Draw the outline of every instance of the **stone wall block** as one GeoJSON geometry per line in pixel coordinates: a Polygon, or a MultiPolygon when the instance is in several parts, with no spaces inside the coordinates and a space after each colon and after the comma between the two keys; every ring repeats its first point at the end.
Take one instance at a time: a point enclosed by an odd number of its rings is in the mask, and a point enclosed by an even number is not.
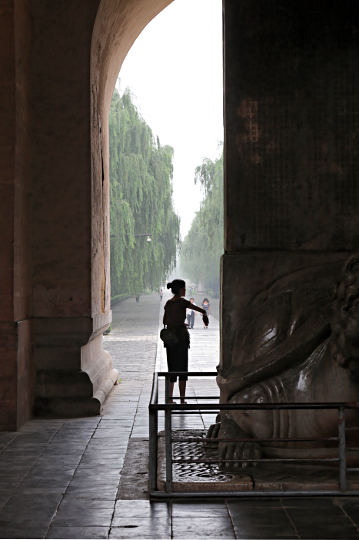
{"type": "MultiPolygon", "coordinates": [[[[11,400],[6,402],[2,402],[0,410],[0,431],[16,431],[17,427],[16,401],[11,400]]],[[[0,396],[1,394],[1,379],[0,381],[0,396]]]]}
{"type": "Polygon", "coordinates": [[[74,369],[80,371],[81,369],[81,350],[77,347],[38,347],[35,354],[36,358],[36,368],[38,371],[55,370],[70,370],[74,369]]]}
{"type": "Polygon", "coordinates": [[[34,321],[31,319],[22,321],[17,324],[18,343],[17,360],[17,375],[18,379],[17,388],[17,426],[19,427],[31,417],[35,394],[35,379],[36,377],[34,351],[34,321]]]}
{"type": "Polygon", "coordinates": [[[82,372],[74,373],[74,371],[58,370],[38,371],[36,381],[36,396],[50,398],[55,397],[93,397],[93,387],[86,373],[82,372]]]}
{"type": "Polygon", "coordinates": [[[359,242],[358,211],[359,198],[358,181],[359,154],[357,148],[357,113],[359,106],[359,81],[357,75],[359,56],[359,11],[345,2],[332,4],[324,2],[322,10],[314,4],[260,0],[254,3],[250,0],[225,0],[225,188],[226,252],[239,251],[243,248],[335,251],[355,249],[359,242]]]}
{"type": "Polygon", "coordinates": [[[93,398],[72,397],[67,398],[63,397],[56,398],[56,397],[47,398],[37,397],[35,401],[35,416],[48,417],[46,416],[54,417],[71,418],[81,416],[91,416],[98,415],[100,411],[99,401],[92,397],[93,398]]]}
{"type": "Polygon", "coordinates": [[[2,368],[0,374],[0,431],[4,430],[8,431],[17,429],[17,350],[7,351],[1,351],[2,368]]]}
{"type": "Polygon", "coordinates": [[[0,322],[0,352],[13,351],[17,351],[17,340],[16,323],[10,322],[0,322]]]}

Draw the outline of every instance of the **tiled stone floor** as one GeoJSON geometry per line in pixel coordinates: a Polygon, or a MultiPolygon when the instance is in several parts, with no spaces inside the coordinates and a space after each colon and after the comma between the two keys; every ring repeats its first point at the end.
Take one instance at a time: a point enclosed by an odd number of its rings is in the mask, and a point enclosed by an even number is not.
{"type": "MultiPolygon", "coordinates": [[[[114,307],[112,334],[106,338],[106,349],[110,351],[121,382],[113,389],[101,416],[81,419],[31,420],[18,433],[0,433],[0,538],[176,538],[309,538],[313,539],[338,538],[359,538],[359,498],[289,498],[164,502],[149,503],[145,493],[129,501],[122,482],[124,458],[131,460],[131,455],[126,453],[129,441],[145,441],[148,436],[148,405],[151,389],[151,380],[154,369],[166,370],[164,348],[156,346],[159,327],[159,299],[157,295],[141,296],[139,304],[130,299],[114,307]]],[[[189,370],[214,371],[218,361],[218,321],[212,316],[209,330],[204,330],[198,317],[192,335],[189,370]]],[[[218,392],[214,380],[191,380],[188,387],[188,395],[218,392]]],[[[174,422],[174,427],[202,428],[212,422],[213,418],[192,416],[188,421],[178,417],[174,422]]],[[[219,310],[214,305],[213,315],[219,310]]]]}

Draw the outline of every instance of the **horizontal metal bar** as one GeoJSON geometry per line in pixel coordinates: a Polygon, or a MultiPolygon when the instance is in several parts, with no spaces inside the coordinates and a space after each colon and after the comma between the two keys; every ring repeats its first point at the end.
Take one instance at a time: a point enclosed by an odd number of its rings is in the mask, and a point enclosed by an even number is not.
{"type": "Polygon", "coordinates": [[[346,447],[346,450],[349,451],[359,451],[359,447],[346,447]]]}
{"type": "Polygon", "coordinates": [[[359,427],[352,427],[348,428],[345,428],[345,431],[355,431],[359,430],[359,427]]]}
{"type": "Polygon", "coordinates": [[[237,460],[222,458],[213,459],[212,460],[206,459],[199,460],[175,459],[172,460],[172,463],[220,463],[225,462],[223,463],[256,462],[318,462],[339,462],[339,458],[270,458],[246,459],[235,459],[237,460]]]}
{"type": "Polygon", "coordinates": [[[247,438],[243,439],[237,438],[222,438],[218,439],[206,438],[199,438],[190,437],[186,438],[172,438],[172,442],[188,442],[192,443],[199,442],[207,442],[211,443],[224,442],[278,442],[296,442],[329,441],[338,441],[340,437],[322,438],[275,438],[259,439],[247,438]]]}
{"type": "Polygon", "coordinates": [[[218,410],[207,410],[205,411],[177,411],[173,412],[172,410],[172,416],[178,416],[195,414],[198,415],[202,415],[209,414],[216,415],[218,414],[218,410]]]}
{"type": "Polygon", "coordinates": [[[170,372],[157,372],[159,377],[163,377],[168,378],[172,376],[186,375],[187,376],[194,376],[198,377],[205,376],[217,376],[219,372],[192,372],[176,371],[172,371],[170,372]]]}
{"type": "Polygon", "coordinates": [[[171,398],[174,400],[184,399],[195,400],[200,399],[202,400],[207,399],[209,400],[220,399],[220,396],[182,396],[184,397],[179,396],[175,396],[171,398]]]}
{"type": "Polygon", "coordinates": [[[359,468],[347,468],[346,471],[349,472],[359,472],[359,468]]]}
{"type": "Polygon", "coordinates": [[[349,490],[345,491],[335,490],[293,490],[289,491],[281,490],[275,490],[261,491],[253,489],[253,490],[230,491],[220,490],[200,492],[198,491],[194,491],[172,492],[170,497],[165,492],[157,491],[153,491],[149,493],[151,499],[167,499],[206,498],[228,498],[251,497],[279,497],[283,498],[287,497],[310,496],[316,497],[329,496],[359,496],[359,490],[349,490]]]}
{"type": "Polygon", "coordinates": [[[186,411],[189,410],[206,410],[210,409],[227,410],[276,410],[297,409],[301,410],[310,409],[336,409],[340,408],[355,409],[359,408],[359,403],[329,403],[260,403],[232,404],[228,403],[224,404],[217,404],[215,407],[210,404],[164,404],[150,405],[149,407],[154,409],[161,410],[173,409],[186,411]]]}

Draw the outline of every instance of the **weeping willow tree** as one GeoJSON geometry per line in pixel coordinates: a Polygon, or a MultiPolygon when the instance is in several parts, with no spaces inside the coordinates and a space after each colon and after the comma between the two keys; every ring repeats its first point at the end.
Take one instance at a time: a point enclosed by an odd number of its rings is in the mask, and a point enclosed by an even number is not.
{"type": "Polygon", "coordinates": [[[218,292],[219,284],[220,258],[223,252],[223,152],[221,157],[213,161],[207,158],[203,160],[202,164],[195,169],[195,183],[200,182],[204,192],[204,198],[200,209],[192,223],[190,231],[183,241],[181,250],[180,265],[182,274],[196,283],[203,282],[206,287],[218,292]]]}
{"type": "Polygon", "coordinates": [[[110,212],[111,234],[111,295],[115,296],[123,293],[138,294],[146,288],[156,289],[176,264],[176,255],[180,241],[179,228],[179,218],[173,209],[172,194],[173,160],[173,147],[161,145],[159,139],[154,137],[152,131],[140,115],[127,88],[122,95],[115,89],[112,100],[109,119],[110,151],[110,212]],[[151,238],[151,242],[147,242],[147,236],[138,236],[148,234],[151,238]]]}

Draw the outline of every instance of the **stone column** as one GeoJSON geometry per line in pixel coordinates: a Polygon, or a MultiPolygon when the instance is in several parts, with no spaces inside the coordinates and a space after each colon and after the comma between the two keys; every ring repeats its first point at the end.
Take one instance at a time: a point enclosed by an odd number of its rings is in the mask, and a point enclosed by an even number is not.
{"type": "Polygon", "coordinates": [[[221,365],[224,373],[231,364],[234,338],[246,305],[257,295],[277,279],[293,271],[342,258],[358,247],[359,235],[358,202],[359,139],[358,11],[351,3],[343,2],[302,3],[293,1],[224,0],[225,125],[225,252],[222,262],[222,336],[221,365]]]}
{"type": "Polygon", "coordinates": [[[76,416],[99,413],[104,399],[117,378],[110,356],[102,347],[102,334],[111,322],[110,300],[108,130],[108,114],[114,85],[123,60],[135,40],[146,24],[172,0],[79,0],[68,2],[37,0],[4,0],[1,5],[0,30],[0,68],[2,76],[0,92],[0,153],[1,157],[0,204],[1,237],[0,280],[0,430],[15,430],[33,414],[40,415],[76,416]]]}
{"type": "Polygon", "coordinates": [[[1,257],[0,272],[0,430],[14,430],[30,417],[34,396],[33,323],[31,319],[31,284],[30,280],[31,232],[30,187],[29,86],[30,16],[28,1],[5,0],[1,6],[0,29],[0,70],[2,74],[2,82],[0,92],[0,156],[1,168],[0,191],[0,219],[1,225],[0,246],[1,257]]]}
{"type": "Polygon", "coordinates": [[[32,4],[33,27],[31,80],[33,229],[32,262],[33,310],[36,338],[36,385],[35,414],[53,414],[67,416],[79,416],[85,414],[98,414],[105,397],[117,379],[118,373],[113,368],[110,356],[102,347],[102,335],[111,322],[109,275],[109,258],[95,256],[104,252],[108,234],[108,186],[100,182],[100,188],[94,195],[92,186],[90,55],[92,32],[99,0],[85,0],[65,3],[34,0],[32,4]],[[101,290],[93,297],[92,282],[96,275],[102,275],[101,290]],[[100,225],[93,234],[93,218],[100,225]],[[94,217],[91,209],[95,204],[97,211],[94,217]]]}

